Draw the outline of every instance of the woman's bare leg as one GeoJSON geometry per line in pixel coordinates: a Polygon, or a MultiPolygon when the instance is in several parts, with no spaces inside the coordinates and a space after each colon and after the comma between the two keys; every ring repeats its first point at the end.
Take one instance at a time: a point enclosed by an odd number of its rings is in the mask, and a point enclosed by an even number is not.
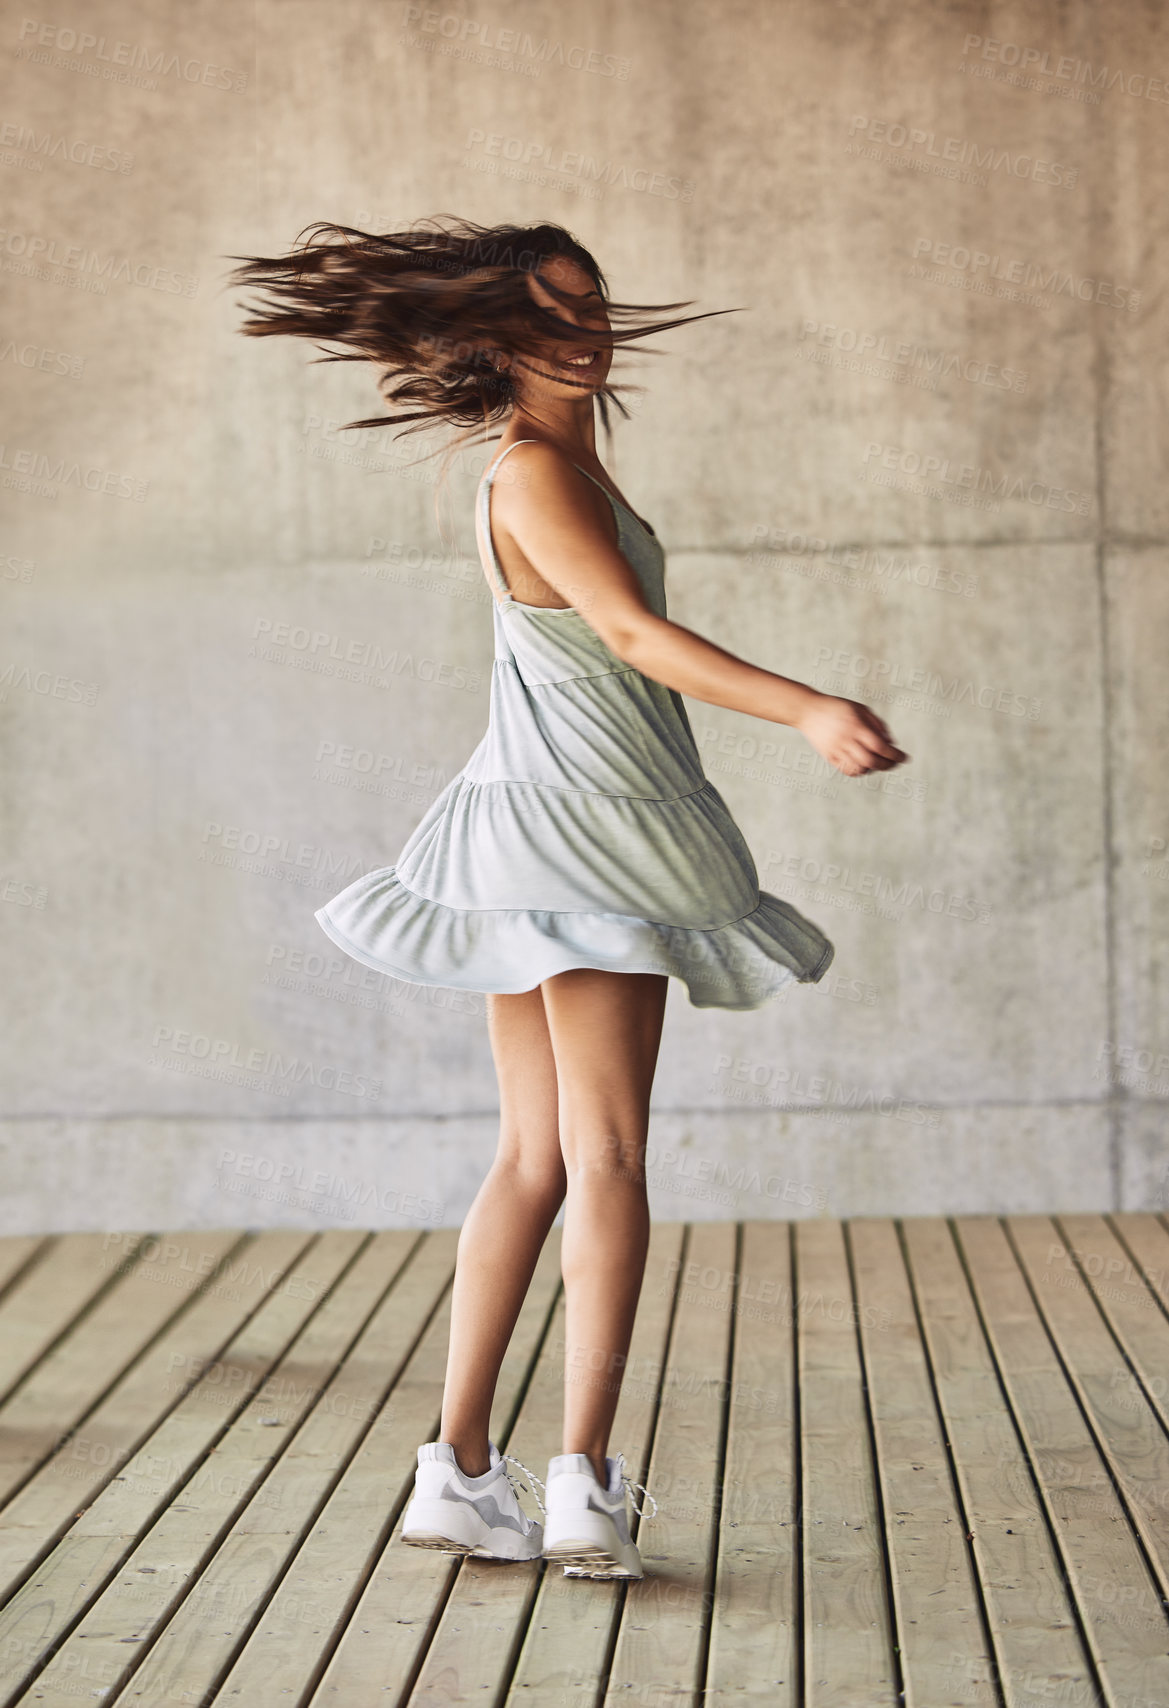
{"type": "Polygon", "coordinates": [[[542,991],[556,1072],[560,1141],[568,1180],[561,1262],[566,1294],[565,1403],[563,1452],[587,1454],[601,1483],[605,1483],[605,1459],[643,1278],[649,1231],[644,1165],[650,1097],[660,1042],[669,979],[663,974],[624,974],[574,968],[543,981],[542,991]]]}
{"type": "Polygon", "coordinates": [[[439,1439],[452,1444],[458,1465],[468,1477],[488,1470],[489,1418],[499,1370],[543,1244],[566,1193],[566,1173],[559,1140],[557,1078],[540,987],[526,993],[487,996],[487,1020],[500,1094],[500,1136],[496,1157],[466,1217],[459,1236],[451,1306],[451,1325],[439,1439]]]}

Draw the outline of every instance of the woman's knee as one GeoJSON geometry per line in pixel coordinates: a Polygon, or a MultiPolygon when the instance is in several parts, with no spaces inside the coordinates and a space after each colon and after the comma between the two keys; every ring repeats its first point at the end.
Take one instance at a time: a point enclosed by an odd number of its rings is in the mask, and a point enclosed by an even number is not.
{"type": "Polygon", "coordinates": [[[586,1183],[593,1187],[610,1184],[616,1187],[627,1185],[644,1187],[646,1144],[643,1135],[624,1135],[618,1132],[608,1131],[598,1134],[579,1135],[561,1132],[561,1146],[569,1182],[586,1183]]]}
{"type": "Polygon", "coordinates": [[[490,1172],[516,1196],[529,1198],[539,1202],[552,1201],[558,1205],[563,1201],[567,1187],[567,1174],[563,1158],[557,1148],[534,1148],[502,1138],[490,1172]]]}

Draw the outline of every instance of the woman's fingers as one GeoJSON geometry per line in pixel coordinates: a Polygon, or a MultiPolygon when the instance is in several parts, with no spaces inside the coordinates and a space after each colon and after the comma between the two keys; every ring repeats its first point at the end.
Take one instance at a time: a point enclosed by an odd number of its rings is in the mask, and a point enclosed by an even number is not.
{"type": "Polygon", "coordinates": [[[905,757],[891,740],[877,732],[863,729],[858,731],[854,744],[860,749],[862,757],[878,757],[895,762],[905,757]]]}
{"type": "Polygon", "coordinates": [[[841,749],[833,763],[847,775],[854,776],[877,770],[891,769],[905,758],[896,748],[888,748],[882,743],[880,747],[859,737],[841,749]]]}
{"type": "Polygon", "coordinates": [[[859,776],[873,771],[889,769],[907,760],[910,756],[896,746],[884,721],[862,702],[830,699],[821,716],[808,720],[803,727],[805,735],[834,768],[848,776],[859,776]]]}
{"type": "MultiPolygon", "coordinates": [[[[852,702],[865,722],[878,738],[877,743],[869,743],[875,751],[904,757],[893,741],[890,730],[884,720],[867,706],[859,702],[852,702]]],[[[861,732],[861,739],[866,739],[864,732],[861,732]]]]}
{"type": "Polygon", "coordinates": [[[857,747],[851,746],[839,751],[832,762],[837,769],[850,776],[856,776],[868,768],[868,761],[857,747]]]}

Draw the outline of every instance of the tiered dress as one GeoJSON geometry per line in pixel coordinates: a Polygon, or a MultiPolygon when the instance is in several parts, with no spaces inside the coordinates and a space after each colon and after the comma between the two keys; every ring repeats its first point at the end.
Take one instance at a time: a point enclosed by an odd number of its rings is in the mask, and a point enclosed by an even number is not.
{"type": "MultiPolygon", "coordinates": [[[[499,595],[493,611],[495,646],[488,729],[465,765],[430,805],[393,866],[374,868],[334,896],[314,916],[331,939],[357,961],[407,982],[492,993],[519,993],[570,967],[667,974],[683,981],[692,1006],[756,1009],[791,981],[817,982],[833,960],[834,944],[790,903],[759,889],[753,858],[723,799],[705,776],[682,697],[617,658],[576,608],[539,608],[518,603],[507,588],[491,539],[489,505],[494,476],[512,444],[490,466],[479,493],[481,528],[499,595]]],[[[664,552],[656,536],[602,486],[615,510],[619,548],[636,574],[649,609],[665,617],[664,552]]]]}

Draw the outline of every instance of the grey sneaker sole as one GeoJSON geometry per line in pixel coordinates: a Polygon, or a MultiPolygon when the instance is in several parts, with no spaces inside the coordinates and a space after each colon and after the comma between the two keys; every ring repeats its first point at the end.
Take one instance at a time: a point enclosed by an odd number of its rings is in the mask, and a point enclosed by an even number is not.
{"type": "Polygon", "coordinates": [[[540,1557],[539,1552],[529,1556],[512,1556],[493,1552],[486,1546],[474,1546],[460,1543],[436,1533],[416,1532],[408,1536],[402,1535],[402,1542],[407,1545],[439,1551],[454,1557],[474,1557],[506,1564],[519,1563],[526,1559],[540,1557]]]}
{"type": "Polygon", "coordinates": [[[473,1546],[460,1543],[436,1533],[417,1532],[410,1535],[402,1535],[402,1543],[406,1545],[431,1549],[460,1557],[473,1555],[476,1551],[473,1546]]]}
{"type": "Polygon", "coordinates": [[[567,1539],[544,1549],[544,1556],[550,1564],[562,1564],[565,1576],[582,1576],[605,1579],[640,1579],[643,1575],[635,1545],[631,1544],[624,1562],[607,1549],[586,1542],[567,1539]]]}

